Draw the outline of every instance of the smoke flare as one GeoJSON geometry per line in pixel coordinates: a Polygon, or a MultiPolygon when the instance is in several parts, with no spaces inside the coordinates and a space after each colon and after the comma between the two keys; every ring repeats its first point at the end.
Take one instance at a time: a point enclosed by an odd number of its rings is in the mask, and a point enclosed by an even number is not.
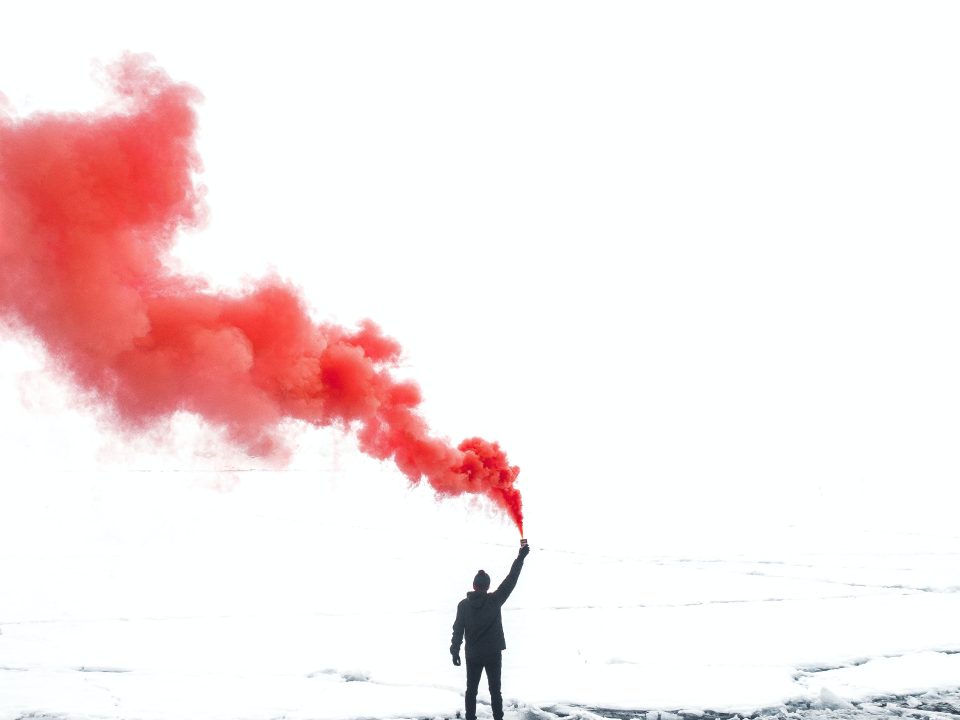
{"type": "Polygon", "coordinates": [[[496,444],[474,437],[454,446],[433,436],[417,409],[422,397],[417,385],[390,377],[402,349],[373,323],[365,320],[357,331],[311,321],[299,293],[278,278],[265,279],[244,296],[212,292],[201,279],[173,274],[161,264],[178,230],[197,227],[203,220],[202,192],[193,180],[202,167],[194,146],[196,88],[173,81],[146,57],[127,56],[108,70],[116,100],[113,109],[90,114],[42,114],[20,120],[0,114],[0,316],[34,333],[72,381],[110,405],[122,427],[138,431],[180,410],[195,413],[224,430],[230,441],[254,456],[280,458],[285,450],[279,427],[284,419],[355,428],[361,450],[381,460],[391,459],[413,484],[425,478],[438,495],[484,494],[509,515],[522,533],[521,495],[514,485],[519,471],[496,444]]]}

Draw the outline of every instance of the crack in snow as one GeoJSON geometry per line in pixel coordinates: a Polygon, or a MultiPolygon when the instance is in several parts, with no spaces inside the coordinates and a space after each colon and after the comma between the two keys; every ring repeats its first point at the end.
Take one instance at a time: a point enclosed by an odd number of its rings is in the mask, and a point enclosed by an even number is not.
{"type": "MultiPolygon", "coordinates": [[[[861,594],[848,594],[844,595],[832,595],[812,597],[806,596],[763,598],[740,598],[685,602],[681,603],[647,603],[612,605],[552,606],[538,609],[561,611],[607,609],[681,608],[731,604],[774,603],[789,602],[848,600],[862,600],[865,596],[861,594]]],[[[919,594],[915,592],[884,593],[884,597],[909,596],[919,594]]],[[[503,612],[523,612],[531,609],[521,608],[504,608],[503,612]]]]}

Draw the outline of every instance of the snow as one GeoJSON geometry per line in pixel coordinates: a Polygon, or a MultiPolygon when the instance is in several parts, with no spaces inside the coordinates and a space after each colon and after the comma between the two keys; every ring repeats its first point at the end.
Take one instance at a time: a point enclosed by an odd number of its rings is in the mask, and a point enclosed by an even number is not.
{"type": "Polygon", "coordinates": [[[837,668],[821,672],[802,680],[807,687],[814,689],[819,686],[826,692],[851,700],[865,700],[876,696],[918,694],[931,690],[947,690],[956,689],[960,683],[960,654],[950,654],[928,651],[893,657],[875,658],[855,666],[837,668]]]}
{"type": "MultiPolygon", "coordinates": [[[[0,568],[6,586],[0,617],[0,720],[34,716],[154,720],[209,720],[247,718],[451,718],[462,708],[464,672],[450,664],[447,649],[455,605],[478,566],[502,577],[516,550],[508,528],[465,504],[464,528],[486,532],[445,533],[443,517],[411,526],[405,513],[437,512],[433,499],[372,473],[360,483],[268,472],[246,479],[227,491],[160,471],[76,479],[75,489],[55,493],[42,480],[21,494],[18,508],[4,508],[0,568]],[[372,488],[399,511],[375,527],[340,510],[358,505],[372,488]]],[[[960,688],[960,573],[957,568],[960,538],[892,529],[836,532],[774,522],[714,527],[709,546],[664,541],[665,523],[650,520],[627,546],[530,540],[534,549],[505,611],[504,691],[511,719],[653,713],[662,718],[722,713],[745,715],[784,706],[804,712],[866,712],[878,698],[947,692],[960,688]]]]}

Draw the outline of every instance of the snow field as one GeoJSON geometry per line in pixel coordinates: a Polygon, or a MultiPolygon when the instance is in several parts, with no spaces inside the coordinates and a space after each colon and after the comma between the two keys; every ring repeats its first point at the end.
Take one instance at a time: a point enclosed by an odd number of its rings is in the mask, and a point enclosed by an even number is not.
{"type": "MultiPolygon", "coordinates": [[[[456,605],[480,566],[500,582],[517,550],[514,538],[473,507],[436,506],[430,496],[372,476],[359,483],[285,474],[245,477],[227,491],[167,472],[78,478],[74,486],[40,479],[20,494],[19,506],[1,509],[0,575],[7,581],[0,619],[0,720],[13,720],[34,713],[67,717],[154,720],[267,718],[452,717],[462,708],[464,670],[451,665],[447,649],[456,605]],[[395,509],[374,524],[344,509],[361,507],[370,490],[395,509]]],[[[861,702],[872,697],[957,688],[960,676],[960,639],[960,577],[957,569],[960,541],[941,531],[828,525],[818,519],[720,524],[696,539],[676,530],[666,518],[652,518],[618,542],[578,535],[575,523],[530,538],[533,550],[505,611],[504,695],[524,713],[560,715],[563,707],[675,712],[695,709],[744,714],[788,703],[861,702]]]]}

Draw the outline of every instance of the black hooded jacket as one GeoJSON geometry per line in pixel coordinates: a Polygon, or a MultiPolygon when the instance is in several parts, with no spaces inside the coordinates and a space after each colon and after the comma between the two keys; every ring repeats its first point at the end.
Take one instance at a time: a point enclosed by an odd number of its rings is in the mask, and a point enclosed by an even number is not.
{"type": "Polygon", "coordinates": [[[466,657],[471,658],[485,657],[500,651],[506,648],[501,616],[501,607],[510,595],[517,583],[523,564],[523,557],[516,557],[507,576],[497,589],[491,593],[475,590],[467,593],[466,598],[459,603],[455,622],[450,650],[452,655],[459,655],[461,643],[466,638],[466,657]]]}

